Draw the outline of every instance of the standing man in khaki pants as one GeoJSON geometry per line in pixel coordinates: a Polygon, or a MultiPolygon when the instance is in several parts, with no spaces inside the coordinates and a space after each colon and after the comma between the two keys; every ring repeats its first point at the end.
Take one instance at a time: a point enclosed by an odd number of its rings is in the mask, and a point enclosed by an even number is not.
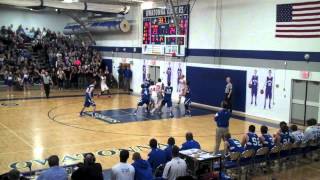
{"type": "Polygon", "coordinates": [[[217,124],[216,135],[216,140],[215,153],[217,153],[219,152],[220,142],[221,144],[221,139],[223,139],[224,134],[225,134],[229,132],[229,121],[231,116],[231,112],[227,110],[227,104],[224,100],[221,104],[222,108],[222,110],[221,110],[215,114],[215,120],[217,124]]]}

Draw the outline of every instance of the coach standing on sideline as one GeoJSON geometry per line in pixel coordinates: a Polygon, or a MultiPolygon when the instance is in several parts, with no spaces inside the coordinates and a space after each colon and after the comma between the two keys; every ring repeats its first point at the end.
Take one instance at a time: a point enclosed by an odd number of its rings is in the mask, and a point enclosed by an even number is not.
{"type": "Polygon", "coordinates": [[[221,141],[221,139],[225,136],[223,135],[229,132],[229,122],[231,115],[231,113],[226,109],[227,107],[227,105],[225,101],[224,100],[221,104],[222,108],[222,110],[221,110],[215,114],[215,117],[214,117],[217,124],[216,133],[216,138],[215,153],[218,153],[221,141]]]}
{"type": "Polygon", "coordinates": [[[45,71],[44,75],[42,75],[43,83],[46,96],[46,98],[49,98],[50,90],[50,84],[52,84],[52,80],[50,76],[49,75],[48,71],[45,71]]]}
{"type": "Polygon", "coordinates": [[[227,108],[232,114],[232,98],[233,86],[231,82],[231,78],[229,77],[227,77],[226,80],[227,84],[225,90],[225,96],[224,100],[227,104],[227,108]]]}

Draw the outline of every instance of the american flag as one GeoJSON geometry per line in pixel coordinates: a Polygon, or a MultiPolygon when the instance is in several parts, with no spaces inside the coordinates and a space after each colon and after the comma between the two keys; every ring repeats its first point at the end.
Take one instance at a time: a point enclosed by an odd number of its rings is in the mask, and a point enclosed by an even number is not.
{"type": "Polygon", "coordinates": [[[276,37],[281,38],[320,38],[320,1],[309,1],[311,2],[306,2],[287,4],[281,4],[277,5],[276,29],[276,37]]]}

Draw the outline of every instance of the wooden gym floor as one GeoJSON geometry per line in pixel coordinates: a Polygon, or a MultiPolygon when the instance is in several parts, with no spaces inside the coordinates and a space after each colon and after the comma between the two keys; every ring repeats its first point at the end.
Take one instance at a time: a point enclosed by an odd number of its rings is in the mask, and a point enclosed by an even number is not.
{"type": "MultiPolygon", "coordinates": [[[[61,164],[73,164],[82,161],[81,156],[82,153],[92,152],[96,154],[97,161],[102,164],[104,169],[110,168],[118,162],[118,155],[119,149],[129,149],[133,151],[140,151],[143,157],[146,158],[149,150],[148,145],[150,138],[156,138],[159,143],[166,144],[167,139],[170,135],[176,138],[176,144],[180,146],[185,139],[184,135],[188,131],[193,132],[195,139],[199,141],[203,149],[208,151],[212,151],[215,144],[215,130],[216,126],[213,120],[213,114],[198,116],[194,116],[190,118],[167,119],[148,121],[143,121],[115,124],[109,124],[105,122],[88,117],[79,117],[79,112],[82,107],[83,103],[82,91],[64,91],[66,92],[53,91],[52,94],[56,98],[44,99],[40,90],[33,90],[27,93],[21,92],[12,92],[10,96],[6,91],[0,91],[0,174],[4,173],[12,167],[18,167],[22,171],[28,171],[27,164],[32,164],[32,169],[46,168],[47,166],[45,159],[50,155],[55,154],[60,157],[61,164]],[[63,97],[74,95],[76,97],[63,97]]],[[[308,164],[286,170],[276,173],[256,177],[253,179],[271,179],[272,176],[278,179],[319,179],[320,170],[318,167],[320,163],[308,163],[308,164]]],[[[105,97],[95,98],[97,105],[97,110],[102,110],[135,108],[138,97],[118,94],[109,98],[105,97]]],[[[230,125],[230,130],[234,138],[241,139],[250,124],[255,124],[258,130],[263,122],[258,119],[250,117],[251,119],[255,119],[254,123],[243,120],[243,118],[232,118],[230,125]]],[[[270,128],[271,134],[276,131],[276,125],[270,128]]]]}

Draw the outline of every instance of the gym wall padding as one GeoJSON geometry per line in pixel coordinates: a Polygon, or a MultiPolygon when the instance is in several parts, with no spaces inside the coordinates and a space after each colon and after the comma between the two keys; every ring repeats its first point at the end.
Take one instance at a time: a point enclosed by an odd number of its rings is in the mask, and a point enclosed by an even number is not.
{"type": "Polygon", "coordinates": [[[207,105],[220,107],[220,103],[224,98],[224,94],[226,83],[225,79],[229,76],[232,80],[233,88],[233,109],[239,111],[245,112],[246,108],[246,86],[247,72],[240,70],[221,69],[215,68],[207,68],[199,67],[187,66],[187,78],[189,82],[190,80],[190,85],[192,93],[192,102],[199,103],[207,105]]]}

